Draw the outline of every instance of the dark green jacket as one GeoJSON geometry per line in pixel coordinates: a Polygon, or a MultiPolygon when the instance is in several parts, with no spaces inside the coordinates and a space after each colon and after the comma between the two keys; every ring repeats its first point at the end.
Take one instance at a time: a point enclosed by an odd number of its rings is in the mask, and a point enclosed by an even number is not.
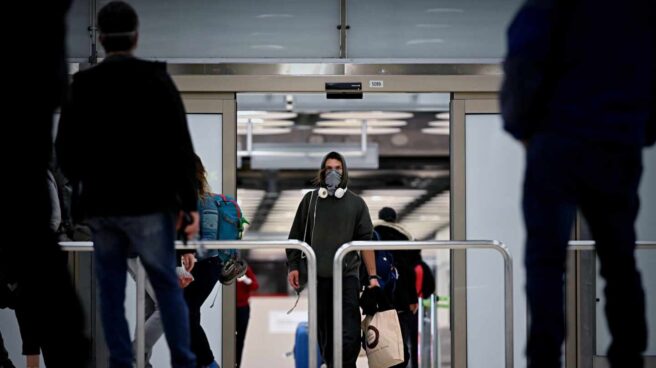
{"type": "MultiPolygon", "coordinates": [[[[372,240],[373,227],[368,208],[363,199],[349,190],[341,199],[330,196],[324,199],[319,198],[317,189],[315,190],[306,194],[298,207],[292,227],[289,234],[289,239],[295,239],[307,242],[312,247],[316,254],[318,267],[317,273],[318,277],[333,277],[333,260],[337,249],[345,243],[357,240],[372,240]]],[[[360,258],[357,252],[351,252],[345,257],[344,276],[351,275],[358,276],[358,270],[360,263],[360,258]]],[[[297,250],[287,250],[287,256],[290,270],[298,270],[301,260],[301,252],[297,250]]]]}

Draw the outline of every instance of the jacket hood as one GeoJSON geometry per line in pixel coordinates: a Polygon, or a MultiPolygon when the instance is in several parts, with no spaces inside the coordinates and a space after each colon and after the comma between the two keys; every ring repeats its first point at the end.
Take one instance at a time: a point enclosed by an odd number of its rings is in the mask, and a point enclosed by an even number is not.
{"type": "Polygon", "coordinates": [[[407,237],[409,241],[414,241],[414,237],[403,227],[399,224],[382,220],[378,220],[373,222],[374,229],[375,227],[381,226],[391,228],[397,231],[407,237]]]}

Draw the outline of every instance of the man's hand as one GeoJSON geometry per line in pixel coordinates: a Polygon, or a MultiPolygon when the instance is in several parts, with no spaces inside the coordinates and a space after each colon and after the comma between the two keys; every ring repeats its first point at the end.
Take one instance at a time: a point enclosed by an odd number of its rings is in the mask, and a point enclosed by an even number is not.
{"type": "Polygon", "coordinates": [[[418,303],[413,303],[415,304],[410,304],[409,307],[410,311],[414,314],[416,314],[418,310],[418,303]]]}
{"type": "Polygon", "coordinates": [[[288,277],[288,281],[291,287],[295,289],[299,289],[300,288],[299,279],[299,271],[297,270],[293,270],[289,272],[288,277]]]}
{"type": "Polygon", "coordinates": [[[187,253],[182,255],[182,260],[181,262],[183,267],[189,272],[194,268],[196,261],[196,259],[193,253],[187,253]]]}
{"type": "Polygon", "coordinates": [[[185,275],[182,275],[178,276],[178,279],[179,285],[181,288],[185,288],[194,280],[190,273],[185,275]]]}
{"type": "Polygon", "coordinates": [[[377,278],[371,278],[369,281],[369,288],[377,287],[381,287],[380,286],[379,282],[377,278]]]}

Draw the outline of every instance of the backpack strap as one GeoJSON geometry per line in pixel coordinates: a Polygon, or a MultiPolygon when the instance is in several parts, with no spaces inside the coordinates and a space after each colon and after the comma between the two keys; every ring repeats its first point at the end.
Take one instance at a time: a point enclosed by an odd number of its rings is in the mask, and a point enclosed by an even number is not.
{"type": "Polygon", "coordinates": [[[238,204],[235,200],[229,199],[226,195],[222,194],[219,194],[220,198],[221,197],[224,202],[228,202],[233,203],[237,212],[237,214],[238,218],[242,218],[241,210],[238,204]]]}
{"type": "MultiPolygon", "coordinates": [[[[310,201],[309,201],[307,213],[306,220],[305,228],[303,238],[303,242],[307,242],[306,239],[308,225],[309,221],[311,205],[314,193],[314,189],[311,193],[310,201]]],[[[301,252],[301,258],[305,258],[305,253],[303,252],[301,252]]]]}

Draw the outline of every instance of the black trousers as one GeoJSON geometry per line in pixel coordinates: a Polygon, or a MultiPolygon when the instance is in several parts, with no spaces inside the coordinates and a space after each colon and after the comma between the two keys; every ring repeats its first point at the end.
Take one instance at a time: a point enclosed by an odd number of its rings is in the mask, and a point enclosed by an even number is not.
{"type": "Polygon", "coordinates": [[[419,350],[418,341],[418,333],[419,314],[415,313],[410,316],[410,318],[406,319],[402,323],[407,323],[408,332],[407,341],[405,337],[404,339],[405,343],[409,345],[409,350],[411,365],[412,368],[418,368],[418,348],[419,350]]]}
{"type": "Polygon", "coordinates": [[[196,354],[197,362],[199,366],[209,365],[215,360],[206,335],[201,325],[201,307],[214,288],[220,276],[220,266],[218,257],[212,257],[197,262],[191,272],[195,280],[184,289],[184,297],[188,307],[189,313],[192,351],[196,354]]]}
{"type": "Polygon", "coordinates": [[[541,134],[534,137],[528,145],[523,204],[527,233],[525,260],[527,275],[526,287],[530,316],[527,352],[530,368],[560,367],[561,348],[565,334],[563,289],[567,246],[578,205],[589,224],[601,265],[600,272],[606,282],[605,292],[606,300],[605,310],[612,339],[608,354],[612,368],[643,367],[641,354],[646,348],[647,338],[644,295],[634,255],[636,237],[634,227],[639,205],[637,192],[642,170],[641,149],[588,143],[551,134],[541,134]]]}
{"type": "MultiPolygon", "coordinates": [[[[342,309],[343,315],[343,341],[342,345],[343,363],[343,368],[355,368],[357,359],[360,349],[361,317],[359,307],[359,279],[355,276],[346,276],[343,280],[343,305],[342,309]]],[[[317,311],[318,317],[318,335],[320,351],[324,360],[329,368],[333,366],[333,279],[318,277],[318,307],[317,311]]]]}
{"type": "Polygon", "coordinates": [[[236,313],[237,317],[236,334],[236,360],[237,368],[239,368],[241,363],[243,349],[245,337],[247,329],[250,316],[250,306],[249,305],[242,307],[237,307],[236,313]]]}

